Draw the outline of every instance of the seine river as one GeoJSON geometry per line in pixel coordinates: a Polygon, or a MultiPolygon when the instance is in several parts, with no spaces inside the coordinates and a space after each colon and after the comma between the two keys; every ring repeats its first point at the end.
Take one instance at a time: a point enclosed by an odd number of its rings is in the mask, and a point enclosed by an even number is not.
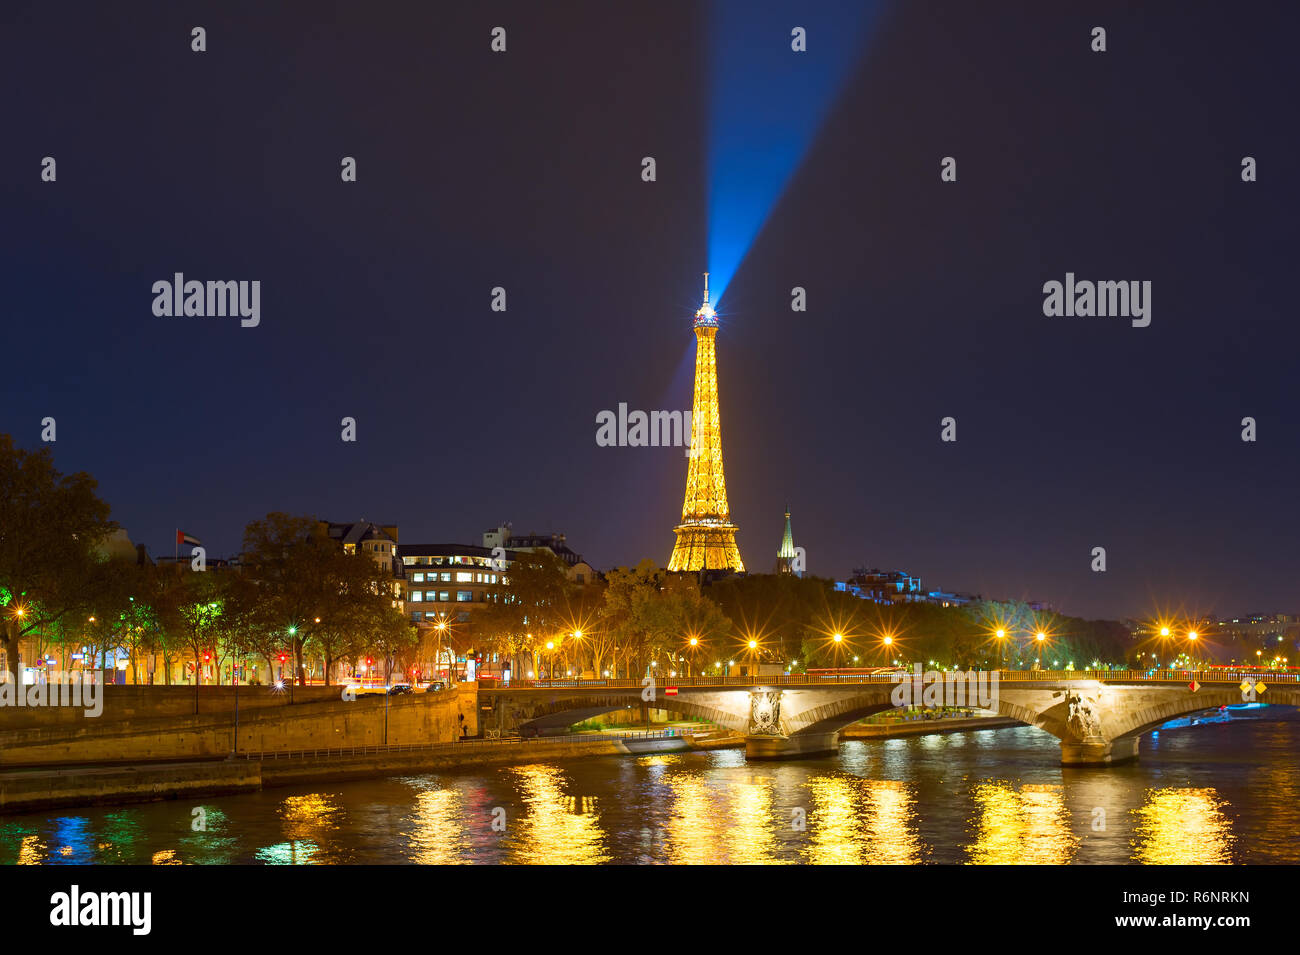
{"type": "Polygon", "coordinates": [[[327,864],[354,863],[1082,863],[1300,863],[1300,719],[1295,710],[1263,708],[1222,723],[1167,729],[1143,737],[1139,763],[1105,770],[1061,769],[1055,740],[1029,727],[844,744],[837,755],[809,761],[747,764],[739,750],[637,757],[605,757],[314,786],[211,799],[0,817],[0,862],[48,864],[179,863],[327,864]],[[191,831],[201,805],[207,831],[191,831]]]}

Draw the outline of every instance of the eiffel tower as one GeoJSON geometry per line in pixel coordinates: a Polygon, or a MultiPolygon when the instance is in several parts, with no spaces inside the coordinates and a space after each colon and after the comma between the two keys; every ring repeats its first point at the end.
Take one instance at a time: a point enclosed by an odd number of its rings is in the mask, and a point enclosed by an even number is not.
{"type": "Polygon", "coordinates": [[[722,456],[715,341],[718,325],[716,314],[709,302],[708,276],[705,272],[704,300],[694,319],[697,348],[688,473],[681,523],[675,528],[676,542],[668,566],[668,571],[730,570],[743,573],[744,567],[735,539],[736,525],[730,523],[722,456]]]}

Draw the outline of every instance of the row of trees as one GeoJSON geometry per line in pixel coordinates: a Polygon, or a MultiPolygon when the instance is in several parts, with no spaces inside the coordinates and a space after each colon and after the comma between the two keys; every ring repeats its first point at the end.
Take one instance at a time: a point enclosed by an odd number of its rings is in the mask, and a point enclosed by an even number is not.
{"type": "Polygon", "coordinates": [[[0,613],[7,670],[16,673],[57,650],[64,665],[81,649],[101,666],[114,667],[119,647],[127,651],[134,682],[142,682],[140,666],[149,656],[162,658],[163,681],[170,682],[175,661],[192,660],[197,680],[209,661],[220,675],[227,664],[251,658],[263,661],[273,673],[281,655],[293,660],[288,672],[304,679],[307,656],[323,659],[326,681],[338,661],[373,657],[390,662],[416,645],[416,630],[397,607],[391,569],[362,553],[346,553],[313,518],[273,513],[246,526],[241,572],[192,570],[188,564],[158,566],[122,557],[105,557],[104,543],[116,528],[92,478],[83,472],[65,477],[55,470],[49,449],[29,452],[16,448],[9,436],[0,434],[0,613]]]}
{"type": "MultiPolygon", "coordinates": [[[[57,646],[66,662],[69,648],[86,648],[108,666],[118,647],[127,649],[137,683],[143,659],[161,656],[167,682],[175,661],[212,662],[219,675],[227,662],[255,658],[274,671],[281,655],[293,660],[290,671],[304,680],[308,658],[319,658],[327,681],[337,662],[376,658],[391,664],[417,651],[417,629],[398,609],[390,567],[363,553],[346,553],[313,518],[273,513],[246,526],[240,572],[206,571],[104,558],[102,544],[116,527],[89,474],[59,475],[48,449],[25,452],[0,434],[0,619],[7,669],[19,670],[23,645],[35,661],[57,646]]],[[[567,580],[564,563],[547,551],[521,555],[511,567],[496,600],[475,608],[467,625],[444,618],[435,636],[451,650],[489,653],[511,661],[516,674],[565,671],[640,675],[655,667],[697,673],[726,662],[778,663],[784,668],[921,662],[961,666],[1029,665],[1034,662],[1119,663],[1134,656],[1131,636],[1123,625],[1110,621],[1083,621],[1034,611],[1022,604],[988,603],[959,609],[924,604],[876,605],[834,590],[830,581],[782,576],[734,577],[702,588],[695,576],[668,574],[648,560],[581,586],[567,580]]]]}
{"type": "Polygon", "coordinates": [[[908,664],[973,667],[1052,665],[1122,664],[1133,659],[1134,642],[1126,626],[1114,621],[1086,621],[1032,609],[1021,602],[986,602],[960,608],[925,604],[878,605],[835,590],[830,580],[789,576],[729,577],[702,588],[693,575],[668,574],[649,561],[608,572],[603,581],[578,586],[567,581],[562,562],[545,552],[526,556],[513,565],[496,603],[475,611],[471,628],[462,628],[457,638],[460,648],[499,653],[519,674],[548,672],[641,675],[655,668],[700,673],[726,663],[775,663],[787,668],[908,664]]]}

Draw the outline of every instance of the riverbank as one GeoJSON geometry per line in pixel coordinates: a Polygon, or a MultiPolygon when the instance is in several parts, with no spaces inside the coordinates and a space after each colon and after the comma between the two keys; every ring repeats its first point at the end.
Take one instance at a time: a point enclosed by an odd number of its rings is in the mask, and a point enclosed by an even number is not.
{"type": "MultiPolygon", "coordinates": [[[[584,734],[528,740],[473,740],[463,743],[405,747],[363,746],[340,750],[303,750],[236,758],[0,770],[0,814],[90,806],[201,798],[279,787],[579,758],[744,748],[744,736],[721,729],[708,733],[684,734],[679,731],[618,736],[584,734]]],[[[999,717],[974,717],[881,724],[855,724],[840,731],[840,740],[881,739],[1018,726],[1017,721],[999,717]]]]}
{"type": "Polygon", "coordinates": [[[58,769],[25,769],[0,772],[0,814],[88,806],[124,804],[223,795],[283,786],[362,779],[595,756],[632,755],[689,750],[690,742],[684,737],[641,736],[624,738],[576,737],[531,741],[477,741],[421,747],[357,747],[349,751],[298,751],[291,754],[249,758],[104,766],[80,766],[58,769]]]}

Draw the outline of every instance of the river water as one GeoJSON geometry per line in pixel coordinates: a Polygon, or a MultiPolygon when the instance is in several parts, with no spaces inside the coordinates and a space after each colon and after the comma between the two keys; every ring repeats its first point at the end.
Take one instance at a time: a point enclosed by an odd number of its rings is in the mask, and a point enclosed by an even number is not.
{"type": "Polygon", "coordinates": [[[1220,723],[1165,729],[1142,738],[1140,762],[1108,769],[1062,769],[1056,740],[1030,727],[842,744],[837,756],[794,762],[746,763],[740,750],[633,757],[604,757],[321,785],[209,799],[0,817],[0,863],[256,863],[277,864],[420,863],[1198,863],[1297,863],[1300,855],[1300,718],[1294,709],[1266,707],[1220,723]]]}

